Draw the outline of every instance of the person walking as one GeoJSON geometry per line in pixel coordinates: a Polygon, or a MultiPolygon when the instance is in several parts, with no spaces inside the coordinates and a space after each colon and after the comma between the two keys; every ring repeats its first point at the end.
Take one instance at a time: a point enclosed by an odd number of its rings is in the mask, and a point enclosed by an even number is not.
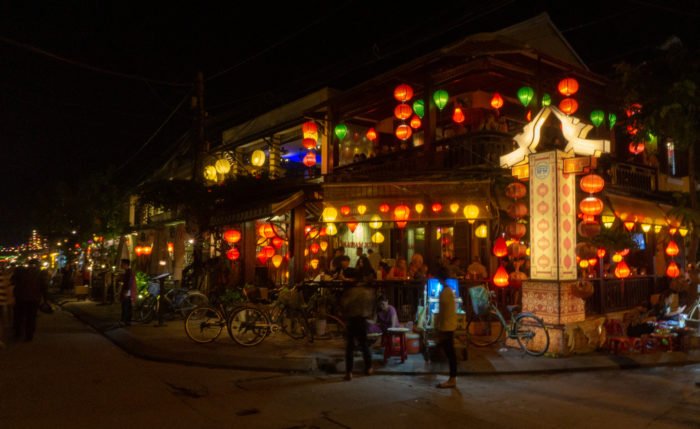
{"type": "Polygon", "coordinates": [[[362,352],[364,363],[364,371],[367,376],[373,373],[370,350],[367,341],[367,319],[372,318],[374,311],[374,305],[376,301],[375,291],[365,286],[362,282],[359,282],[345,291],[341,298],[341,307],[343,314],[346,319],[346,351],[345,355],[346,371],[344,379],[348,381],[352,380],[352,374],[354,363],[354,359],[355,341],[362,352]]]}
{"type": "Polygon", "coordinates": [[[48,278],[47,273],[41,271],[39,267],[39,262],[36,258],[29,261],[28,268],[18,268],[13,274],[11,281],[14,285],[14,294],[16,302],[14,312],[14,328],[15,340],[19,341],[24,337],[25,341],[32,341],[36,328],[36,323],[37,313],[41,300],[48,291],[48,278]]]}
{"type": "Polygon", "coordinates": [[[449,379],[437,385],[438,388],[456,388],[457,360],[454,345],[454,333],[457,327],[456,300],[453,290],[446,285],[446,274],[442,271],[437,277],[443,286],[443,289],[439,297],[439,307],[438,320],[436,326],[439,333],[439,344],[443,349],[448,360],[449,368],[449,379]]]}
{"type": "Polygon", "coordinates": [[[130,266],[130,259],[121,259],[121,267],[124,271],[123,280],[123,284],[120,295],[121,309],[121,315],[120,326],[130,326],[132,317],[132,308],[136,300],[137,292],[136,281],[135,276],[130,266]]]}

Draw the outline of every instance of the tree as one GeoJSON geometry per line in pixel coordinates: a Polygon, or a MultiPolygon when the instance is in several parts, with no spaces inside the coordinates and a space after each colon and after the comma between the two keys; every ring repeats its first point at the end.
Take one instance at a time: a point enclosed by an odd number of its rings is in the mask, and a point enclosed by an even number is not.
{"type": "Polygon", "coordinates": [[[676,38],[672,38],[659,49],[657,57],[636,65],[624,63],[616,66],[618,82],[621,90],[624,106],[630,106],[635,103],[639,103],[642,109],[634,116],[637,135],[643,138],[651,134],[672,139],[678,151],[687,154],[690,191],[688,196],[687,204],[683,204],[671,214],[691,226],[692,232],[688,255],[695,261],[697,257],[700,224],[698,222],[700,215],[697,192],[697,146],[700,133],[699,113],[700,105],[700,58],[698,50],[689,50],[676,38]]]}

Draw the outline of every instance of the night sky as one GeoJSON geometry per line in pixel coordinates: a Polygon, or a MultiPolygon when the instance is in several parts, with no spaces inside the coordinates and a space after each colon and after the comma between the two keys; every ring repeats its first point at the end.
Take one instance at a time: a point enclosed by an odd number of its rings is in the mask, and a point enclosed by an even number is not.
{"type": "Polygon", "coordinates": [[[74,2],[68,1],[2,2],[0,24],[0,160],[4,178],[0,206],[0,245],[24,241],[34,223],[34,198],[53,183],[64,182],[70,187],[96,171],[112,169],[120,183],[133,184],[155,167],[192,124],[188,95],[196,72],[201,69],[206,79],[205,101],[210,117],[224,114],[239,115],[269,109],[326,85],[343,88],[471,33],[497,30],[545,11],[592,70],[608,74],[613,63],[626,59],[638,61],[674,33],[687,44],[697,43],[700,8],[695,1],[508,1],[504,0],[418,3],[346,1],[318,2],[188,2],[74,2]]]}

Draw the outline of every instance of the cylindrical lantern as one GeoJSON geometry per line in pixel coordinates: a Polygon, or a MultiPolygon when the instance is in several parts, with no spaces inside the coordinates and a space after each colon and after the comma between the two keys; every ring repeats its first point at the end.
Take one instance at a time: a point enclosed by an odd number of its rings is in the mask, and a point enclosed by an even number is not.
{"type": "Polygon", "coordinates": [[[440,111],[444,109],[449,100],[449,95],[447,91],[443,90],[438,90],[434,92],[433,97],[433,101],[440,111]]]}
{"type": "Polygon", "coordinates": [[[220,174],[224,175],[230,172],[231,166],[230,162],[226,159],[222,158],[217,160],[215,164],[215,168],[218,174],[220,174]]]}
{"type": "Polygon", "coordinates": [[[564,96],[568,97],[574,94],[578,91],[579,87],[579,83],[575,79],[571,78],[565,78],[559,82],[558,87],[558,91],[564,96]]]}
{"type": "Polygon", "coordinates": [[[498,287],[507,287],[509,283],[509,276],[504,266],[500,265],[499,267],[494,275],[493,280],[494,285],[498,287]]]}
{"type": "Polygon", "coordinates": [[[591,193],[597,193],[603,190],[605,184],[604,180],[601,176],[594,174],[589,174],[582,177],[580,181],[580,187],[584,192],[591,193]]]}
{"type": "Polygon", "coordinates": [[[412,134],[412,130],[410,126],[404,124],[400,124],[396,129],[395,134],[397,138],[403,141],[404,141],[410,138],[412,134]]]}
{"type": "Polygon", "coordinates": [[[403,103],[409,100],[413,97],[414,92],[411,86],[407,84],[399,84],[394,90],[394,98],[398,101],[403,103]]]}
{"type": "Polygon", "coordinates": [[[504,102],[504,101],[501,95],[497,92],[493,94],[490,104],[495,109],[499,109],[503,106],[504,102]]]}
{"type": "Polygon", "coordinates": [[[251,164],[256,167],[260,167],[264,165],[266,157],[265,152],[259,149],[252,152],[251,157],[251,164]]]}
{"type": "Polygon", "coordinates": [[[575,99],[571,98],[566,98],[561,101],[559,105],[559,109],[564,113],[568,115],[574,114],[578,109],[578,103],[575,99]]]}
{"type": "Polygon", "coordinates": [[[230,244],[234,244],[238,242],[239,241],[241,237],[241,232],[238,230],[234,229],[230,229],[225,231],[224,230],[223,236],[224,240],[228,243],[230,244]]]}

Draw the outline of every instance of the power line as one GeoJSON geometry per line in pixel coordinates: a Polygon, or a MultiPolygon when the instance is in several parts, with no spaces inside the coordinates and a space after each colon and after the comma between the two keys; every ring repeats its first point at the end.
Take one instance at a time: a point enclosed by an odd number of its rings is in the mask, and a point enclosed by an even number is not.
{"type": "Polygon", "coordinates": [[[181,83],[152,79],[141,76],[109,70],[83,63],[66,58],[31,45],[16,41],[12,39],[2,36],[0,36],[0,41],[15,47],[29,51],[50,58],[54,60],[99,73],[131,80],[143,81],[156,84],[177,87],[191,87],[191,84],[181,83]]]}

